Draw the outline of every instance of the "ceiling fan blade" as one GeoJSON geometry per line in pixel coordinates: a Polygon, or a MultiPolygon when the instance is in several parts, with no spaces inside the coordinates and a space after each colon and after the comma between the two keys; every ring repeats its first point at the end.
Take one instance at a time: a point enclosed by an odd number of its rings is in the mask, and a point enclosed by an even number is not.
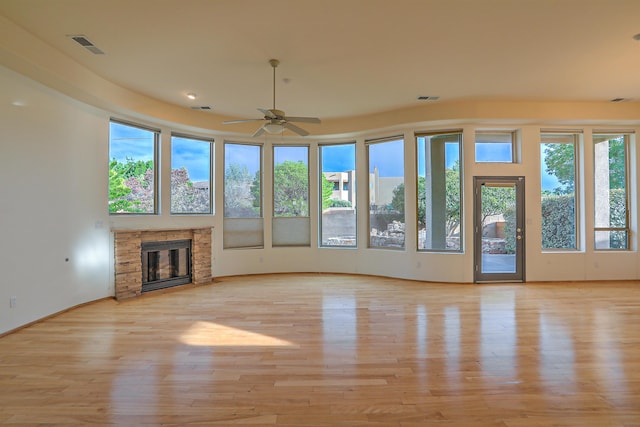
{"type": "Polygon", "coordinates": [[[286,116],[285,119],[286,120],[290,122],[312,123],[318,124],[322,122],[319,118],[311,117],[294,117],[286,116]]]}
{"type": "Polygon", "coordinates": [[[287,122],[283,122],[285,123],[282,123],[282,126],[302,136],[306,136],[310,133],[299,127],[287,122]]]}
{"type": "Polygon", "coordinates": [[[262,126],[251,136],[256,137],[262,135],[265,131],[265,130],[264,126],[262,126]]]}
{"type": "Polygon", "coordinates": [[[243,119],[241,120],[236,120],[224,121],[223,124],[228,124],[243,123],[259,121],[265,120],[263,119],[243,119]]]}
{"type": "Polygon", "coordinates": [[[264,114],[266,118],[267,117],[273,119],[277,118],[278,117],[269,110],[258,108],[258,110],[264,114]]]}

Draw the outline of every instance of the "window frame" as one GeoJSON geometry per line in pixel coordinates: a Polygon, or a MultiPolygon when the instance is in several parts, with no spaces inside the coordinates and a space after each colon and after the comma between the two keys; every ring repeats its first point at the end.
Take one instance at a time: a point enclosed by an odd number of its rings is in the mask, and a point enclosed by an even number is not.
{"type": "Polygon", "coordinates": [[[223,210],[222,217],[223,223],[222,236],[223,250],[254,249],[262,249],[265,247],[264,226],[264,145],[260,143],[254,143],[230,141],[227,140],[223,142],[223,157],[222,161],[223,171],[222,175],[223,179],[222,185],[223,197],[223,210]],[[259,157],[258,164],[260,175],[260,207],[258,216],[227,216],[226,200],[227,196],[226,191],[227,179],[226,181],[227,161],[227,150],[229,145],[257,147],[259,150],[259,157]]]}
{"type": "Polygon", "coordinates": [[[311,195],[310,186],[311,182],[310,153],[311,147],[307,144],[272,144],[272,180],[271,184],[272,191],[271,195],[272,199],[272,247],[311,247],[311,195]],[[306,148],[307,184],[307,211],[305,216],[288,216],[276,215],[276,202],[275,198],[276,192],[276,179],[275,175],[276,161],[276,148],[306,148]],[[281,237],[278,232],[280,223],[289,223],[289,232],[285,238],[281,237]],[[302,226],[306,226],[306,233],[298,232],[302,226]]]}
{"type": "Polygon", "coordinates": [[[241,218],[264,218],[264,148],[263,144],[257,143],[242,142],[228,141],[224,141],[223,146],[223,218],[232,218],[236,219],[241,218]],[[227,168],[226,157],[228,144],[229,145],[250,146],[259,148],[259,158],[258,162],[260,174],[260,206],[258,216],[252,217],[248,217],[226,216],[226,172],[227,168]]]}
{"type": "MultiPolygon", "coordinates": [[[[540,147],[544,144],[573,144],[574,180],[574,226],[575,246],[572,248],[545,248],[542,244],[542,233],[541,236],[541,251],[550,253],[557,252],[576,252],[581,250],[582,246],[581,229],[581,206],[580,189],[582,185],[579,179],[580,175],[580,143],[582,135],[582,131],[566,130],[568,131],[556,130],[541,130],[540,135],[540,147]],[[544,142],[544,136],[551,137],[571,137],[572,142],[544,142]]],[[[541,194],[540,203],[542,209],[542,169],[540,169],[540,174],[541,194]]],[[[541,233],[544,228],[541,221],[541,233]]],[[[542,167],[542,152],[540,158],[542,167]]]]}
{"type": "MultiPolygon", "coordinates": [[[[154,167],[153,174],[153,207],[152,212],[112,212],[108,211],[109,216],[130,216],[134,215],[147,216],[153,215],[157,216],[161,214],[160,203],[160,188],[159,184],[160,178],[160,166],[159,162],[160,156],[160,144],[161,130],[157,128],[152,127],[111,117],[109,121],[109,127],[113,123],[121,126],[125,126],[135,128],[153,133],[153,163],[154,167]]],[[[111,163],[111,132],[109,132],[109,157],[108,162],[111,163]]],[[[109,198],[108,203],[111,201],[109,198]]]]}
{"type": "MultiPolygon", "coordinates": [[[[367,171],[367,199],[368,203],[367,210],[367,224],[368,234],[367,247],[370,249],[383,250],[406,251],[407,243],[406,235],[405,236],[401,247],[387,246],[378,246],[372,244],[371,233],[371,176],[370,151],[370,147],[377,144],[381,144],[393,142],[401,142],[402,146],[402,162],[403,172],[402,176],[403,180],[402,183],[405,184],[406,178],[406,169],[404,160],[405,144],[405,140],[404,135],[396,135],[394,136],[365,140],[365,147],[367,171]]],[[[405,232],[406,230],[406,185],[404,185],[404,202],[403,222],[405,225],[405,232]]]]}
{"type": "MultiPolygon", "coordinates": [[[[357,202],[354,208],[355,234],[355,243],[352,245],[327,245],[323,244],[323,217],[322,194],[322,176],[324,175],[323,166],[323,148],[327,147],[344,146],[353,146],[354,164],[354,178],[357,174],[357,141],[348,141],[346,142],[322,143],[318,144],[318,198],[318,210],[319,214],[318,223],[318,248],[339,249],[358,249],[359,244],[358,221],[358,216],[357,202]]],[[[351,190],[354,194],[354,200],[357,200],[358,189],[357,188],[357,183],[351,183],[351,190]]]]}
{"type": "MultiPolygon", "coordinates": [[[[475,163],[486,164],[492,163],[505,164],[512,164],[517,163],[518,155],[518,146],[517,142],[518,134],[518,130],[501,130],[476,130],[474,136],[474,159],[475,163]],[[478,135],[510,135],[511,157],[510,161],[496,160],[478,160],[477,153],[478,135]]],[[[479,141],[483,144],[505,144],[507,143],[502,143],[487,141],[479,141]]]]}
{"type": "MultiPolygon", "coordinates": [[[[193,216],[214,215],[215,211],[214,185],[215,157],[215,139],[212,138],[198,137],[186,134],[176,132],[172,132],[170,136],[170,150],[171,164],[173,161],[173,137],[192,140],[197,142],[208,143],[209,147],[209,212],[173,212],[171,207],[173,195],[171,186],[170,184],[169,199],[170,200],[169,207],[170,215],[183,216],[193,216]]],[[[170,167],[170,175],[173,170],[173,164],[170,167]]]]}
{"type": "Polygon", "coordinates": [[[608,131],[592,131],[593,162],[593,199],[594,203],[593,250],[597,252],[620,252],[631,251],[631,247],[630,206],[630,185],[631,181],[630,172],[630,159],[631,149],[630,151],[631,140],[630,135],[634,132],[624,131],[608,131]],[[595,151],[597,143],[594,139],[599,136],[602,137],[611,137],[607,140],[623,137],[624,152],[624,162],[625,174],[624,179],[625,189],[625,196],[624,200],[625,204],[625,227],[596,227],[595,212],[597,202],[595,177],[596,175],[596,156],[595,151]],[[608,232],[619,232],[621,231],[626,233],[626,247],[622,248],[597,248],[596,235],[599,231],[608,232]]]}
{"type": "MultiPolygon", "coordinates": [[[[462,254],[465,252],[464,248],[465,242],[464,238],[465,228],[464,193],[464,133],[462,129],[453,129],[449,130],[424,132],[416,132],[414,136],[416,151],[416,177],[415,186],[416,190],[415,194],[416,212],[415,222],[416,230],[415,239],[416,249],[418,253],[431,253],[462,254]],[[459,177],[459,210],[460,220],[459,245],[458,249],[446,249],[420,248],[419,239],[420,228],[419,223],[419,185],[420,171],[419,138],[427,138],[437,136],[445,136],[448,135],[458,135],[458,141],[459,177]]],[[[425,163],[425,191],[426,189],[426,184],[427,166],[425,163]]],[[[425,151],[426,149],[426,140],[425,142],[425,151]]]]}

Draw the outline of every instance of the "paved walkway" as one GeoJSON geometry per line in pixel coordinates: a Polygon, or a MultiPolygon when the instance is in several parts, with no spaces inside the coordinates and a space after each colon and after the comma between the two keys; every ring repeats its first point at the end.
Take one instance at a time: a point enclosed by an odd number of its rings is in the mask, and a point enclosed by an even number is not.
{"type": "Polygon", "coordinates": [[[514,273],[516,270],[515,254],[486,254],[482,253],[482,273],[514,273]]]}

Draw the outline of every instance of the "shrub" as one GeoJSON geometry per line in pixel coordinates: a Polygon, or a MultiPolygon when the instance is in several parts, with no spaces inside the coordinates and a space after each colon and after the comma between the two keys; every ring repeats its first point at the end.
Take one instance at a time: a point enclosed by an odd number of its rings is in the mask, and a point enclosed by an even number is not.
{"type": "Polygon", "coordinates": [[[576,229],[575,218],[575,201],[574,194],[564,194],[560,195],[544,195],[541,202],[542,238],[542,249],[569,249],[576,248],[576,237],[575,233],[576,229]]]}

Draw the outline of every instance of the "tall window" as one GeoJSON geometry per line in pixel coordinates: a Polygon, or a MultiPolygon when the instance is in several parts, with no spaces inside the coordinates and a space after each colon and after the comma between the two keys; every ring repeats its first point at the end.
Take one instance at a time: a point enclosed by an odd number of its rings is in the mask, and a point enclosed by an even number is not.
{"type": "Polygon", "coordinates": [[[462,251],[462,224],[461,220],[462,210],[461,202],[462,188],[461,159],[462,133],[454,133],[417,135],[418,169],[418,198],[417,202],[418,212],[418,250],[433,251],[462,251]]]}
{"type": "Polygon", "coordinates": [[[489,162],[510,163],[515,162],[516,145],[515,132],[507,131],[478,131],[475,135],[475,162],[489,162]]]}
{"type": "Polygon", "coordinates": [[[369,246],[373,248],[401,248],[405,247],[404,158],[404,140],[395,138],[382,141],[367,141],[367,154],[369,166],[369,183],[368,187],[369,195],[369,246]]]}
{"type": "Polygon", "coordinates": [[[273,201],[272,246],[310,246],[309,192],[309,148],[305,146],[273,146],[273,201]]]}
{"type": "Polygon", "coordinates": [[[213,141],[184,136],[172,135],[171,142],[171,214],[212,214],[211,196],[212,192],[211,178],[212,164],[212,149],[213,141]]]}
{"type": "Polygon", "coordinates": [[[224,162],[225,166],[224,183],[224,217],[223,244],[224,248],[240,248],[263,247],[264,241],[262,214],[262,146],[245,144],[225,143],[224,148],[224,162]]]}
{"type": "Polygon", "coordinates": [[[541,189],[542,249],[577,249],[577,209],[576,186],[576,155],[578,134],[541,134],[541,189]]]}
{"type": "Polygon", "coordinates": [[[156,213],[156,166],[157,150],[160,132],[161,131],[123,123],[111,120],[110,124],[109,145],[109,214],[151,214],[156,213]]]}
{"type": "Polygon", "coordinates": [[[623,134],[610,135],[600,134],[593,134],[594,148],[594,185],[595,207],[595,225],[594,234],[596,250],[619,249],[629,249],[628,198],[627,190],[628,186],[628,136],[623,134]]]}
{"type": "Polygon", "coordinates": [[[320,204],[322,211],[320,224],[321,246],[355,247],[357,243],[356,238],[356,222],[355,143],[324,145],[319,146],[321,168],[320,175],[321,190],[320,195],[320,204]]]}

